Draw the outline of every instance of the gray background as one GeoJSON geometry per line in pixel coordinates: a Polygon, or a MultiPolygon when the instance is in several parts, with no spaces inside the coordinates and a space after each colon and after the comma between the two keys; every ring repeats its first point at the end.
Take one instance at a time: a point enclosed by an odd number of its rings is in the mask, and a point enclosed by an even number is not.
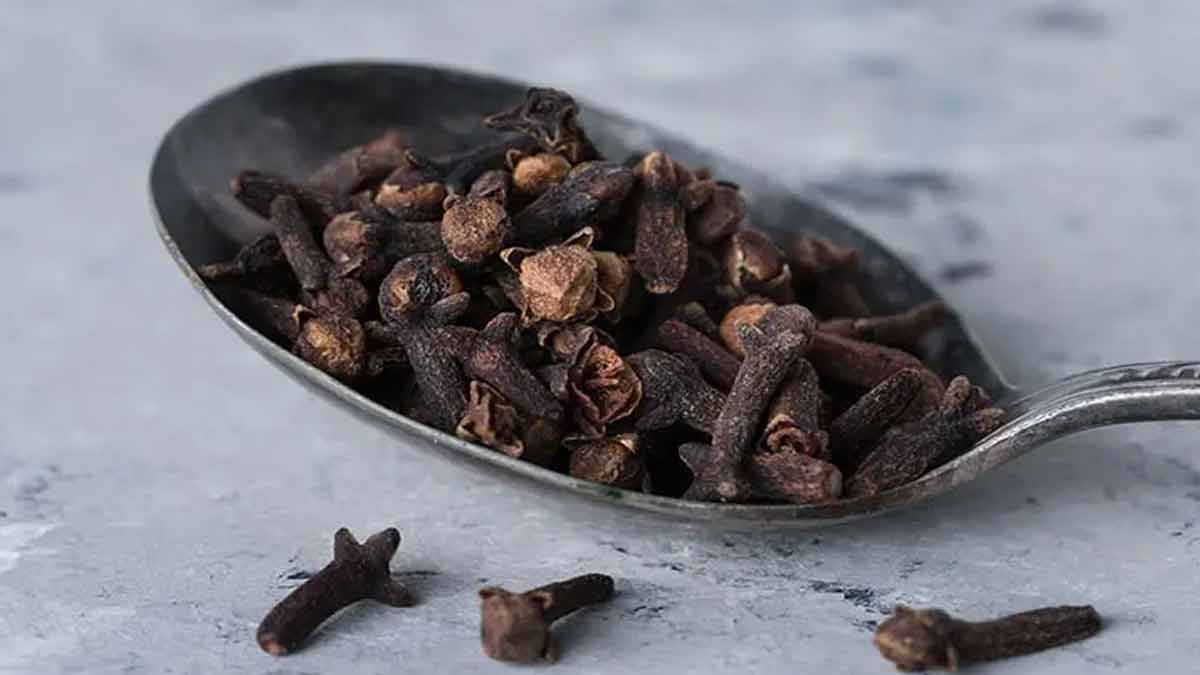
{"type": "Polygon", "coordinates": [[[950,496],[897,515],[827,531],[746,535],[634,524],[617,517],[579,516],[481,475],[429,459],[322,403],[277,373],[214,318],[171,263],[154,234],[144,194],[149,156],[170,123],[208,95],[266,70],[313,60],[365,57],[441,61],[559,86],[751,162],[830,204],[904,253],[965,315],[1014,380],[1033,384],[1101,364],[1200,356],[1196,254],[1199,244],[1200,81],[1195,74],[1200,5],[1192,0],[1084,3],[838,0],[795,7],[598,2],[521,4],[511,9],[377,2],[330,10],[279,0],[259,3],[125,3],[119,14],[96,5],[0,2],[0,271],[5,313],[0,332],[0,672],[213,673],[501,672],[478,652],[474,590],[485,581],[519,589],[592,568],[619,577],[619,599],[562,624],[563,672],[888,672],[869,642],[871,628],[893,603],[938,604],[977,618],[1043,604],[1093,602],[1110,621],[1101,636],[1082,644],[989,667],[992,673],[1194,672],[1200,649],[1194,622],[1200,599],[1200,465],[1195,424],[1102,430],[1063,440],[950,496]],[[327,561],[333,529],[347,524],[361,535],[395,523],[406,537],[396,561],[424,601],[414,609],[357,606],[323,631],[307,651],[280,661],[254,645],[253,628],[267,608],[297,582],[286,578],[327,561]]]}

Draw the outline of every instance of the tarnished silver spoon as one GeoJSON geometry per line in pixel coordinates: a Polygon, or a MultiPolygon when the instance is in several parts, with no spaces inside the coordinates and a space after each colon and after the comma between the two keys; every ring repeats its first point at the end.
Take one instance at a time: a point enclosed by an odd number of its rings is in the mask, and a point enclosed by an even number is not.
{"type": "MultiPolygon", "coordinates": [[[[528,85],[441,67],[381,63],[346,63],[295,68],[262,77],[219,95],[190,112],[169,130],[157,151],[150,173],[151,202],[165,247],[203,298],[242,339],[297,381],[379,427],[402,434],[412,445],[568,498],[582,498],[673,519],[743,526],[820,526],[865,517],[929,499],[1059,437],[1098,426],[1162,420],[1200,419],[1200,362],[1153,363],[1112,367],[1081,374],[1024,396],[1008,385],[955,315],[932,338],[929,360],[943,374],[964,374],[993,394],[1010,414],[1010,422],[964,454],[911,483],[876,496],[821,505],[733,505],[692,502],[614,489],[550,471],[424,426],[375,403],[300,360],[247,325],[216,298],[195,273],[195,266],[226,258],[267,226],[228,197],[228,180],[240,170],[249,167],[299,177],[337,151],[362,142],[391,127],[406,130],[429,152],[452,151],[487,139],[479,121],[483,115],[509,106],[522,98],[528,85]]],[[[899,311],[936,297],[935,292],[888,250],[829,211],[797,197],[750,168],[707,153],[661,130],[584,103],[582,120],[595,144],[607,156],[622,158],[636,151],[662,149],[689,165],[711,167],[716,176],[738,182],[746,194],[754,226],[779,233],[803,229],[862,250],[867,288],[883,290],[867,298],[879,312],[899,311]]]]}

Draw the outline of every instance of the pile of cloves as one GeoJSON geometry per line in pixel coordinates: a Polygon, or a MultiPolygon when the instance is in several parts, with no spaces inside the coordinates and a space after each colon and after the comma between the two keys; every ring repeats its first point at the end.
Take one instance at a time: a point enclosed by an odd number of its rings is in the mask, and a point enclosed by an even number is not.
{"type": "Polygon", "coordinates": [[[586,480],[673,497],[707,501],[817,503],[878,494],[915,479],[995,430],[1004,420],[983,390],[953,373],[934,373],[919,357],[922,340],[947,314],[942,304],[927,303],[898,314],[874,315],[859,285],[859,252],[801,231],[781,242],[746,227],[747,203],[738,187],[656,151],[621,161],[604,160],[581,126],[573,98],[555,89],[533,88],[518,106],[483,118],[496,139],[454,155],[431,157],[418,150],[421,140],[393,131],[335,156],[300,183],[256,170],[242,171],[230,184],[237,200],[270,222],[270,232],[245,245],[232,260],[201,266],[199,273],[240,316],[317,368],[402,414],[475,443],[586,480]]]}

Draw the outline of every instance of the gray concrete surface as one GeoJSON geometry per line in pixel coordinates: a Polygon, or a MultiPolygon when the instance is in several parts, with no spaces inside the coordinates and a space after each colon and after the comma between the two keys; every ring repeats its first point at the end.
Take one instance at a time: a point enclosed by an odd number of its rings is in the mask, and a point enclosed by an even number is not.
{"type": "Polygon", "coordinates": [[[154,235],[144,191],[151,150],[170,123],[205,96],[268,69],[315,60],[367,57],[447,62],[558,85],[752,161],[831,204],[902,251],[961,309],[1015,380],[1036,383],[1100,364],[1200,356],[1200,292],[1195,264],[1200,238],[1200,81],[1196,74],[1200,4],[1187,0],[1132,2],[830,0],[796,7],[599,2],[514,4],[511,8],[380,2],[335,9],[279,0],[259,3],[124,3],[120,12],[97,4],[0,2],[0,286],[4,287],[0,401],[0,673],[246,673],[503,672],[479,653],[474,590],[485,581],[521,588],[590,568],[618,576],[619,599],[563,623],[561,672],[888,673],[869,643],[871,628],[893,603],[938,604],[977,618],[1052,603],[1094,602],[1109,622],[1099,638],[979,670],[997,673],[1195,673],[1200,651],[1195,622],[1200,604],[1200,444],[1194,423],[1108,429],[1066,439],[944,499],[880,520],[819,532],[750,534],[640,526],[614,518],[582,519],[481,475],[430,460],[318,401],[276,372],[218,323],[176,271],[154,235]],[[344,523],[361,534],[395,523],[406,537],[397,561],[424,601],[414,609],[361,606],[339,617],[301,654],[279,661],[260,653],[251,636],[259,617],[294,583],[288,576],[325,563],[333,530],[344,523]]]}

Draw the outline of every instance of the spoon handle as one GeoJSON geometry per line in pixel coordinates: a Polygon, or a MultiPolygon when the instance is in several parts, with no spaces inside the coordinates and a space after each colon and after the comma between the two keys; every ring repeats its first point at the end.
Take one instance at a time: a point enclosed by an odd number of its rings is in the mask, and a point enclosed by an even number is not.
{"type": "Polygon", "coordinates": [[[1090,371],[1069,377],[1012,401],[1004,406],[1010,416],[1008,423],[962,456],[934,471],[956,477],[955,483],[1002,464],[1054,439],[1091,428],[1129,423],[1175,420],[1200,420],[1200,361],[1175,361],[1121,365],[1090,371]]]}

